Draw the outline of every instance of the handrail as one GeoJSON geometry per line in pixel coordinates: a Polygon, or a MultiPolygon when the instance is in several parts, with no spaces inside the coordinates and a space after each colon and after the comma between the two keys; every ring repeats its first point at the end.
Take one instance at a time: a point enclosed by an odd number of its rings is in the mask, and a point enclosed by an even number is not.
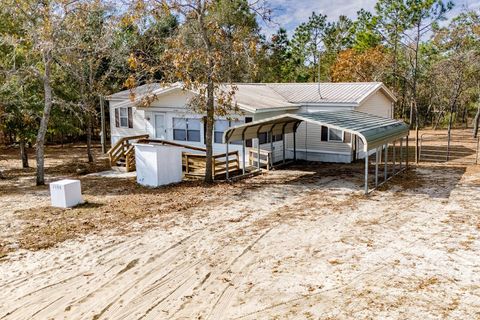
{"type": "Polygon", "coordinates": [[[122,156],[126,156],[126,155],[130,148],[129,147],[131,146],[129,142],[131,140],[135,140],[147,138],[150,136],[147,134],[143,134],[145,135],[128,136],[120,138],[113,147],[110,148],[107,152],[110,161],[110,165],[113,166],[122,156]]]}
{"type": "Polygon", "coordinates": [[[142,139],[138,140],[138,143],[147,143],[145,144],[152,143],[161,143],[161,144],[174,146],[181,147],[188,149],[192,149],[193,150],[206,152],[206,148],[199,147],[188,145],[183,144],[165,140],[155,139],[142,139]]]}
{"type": "Polygon", "coordinates": [[[133,145],[130,145],[128,149],[125,152],[125,161],[126,171],[128,172],[133,171],[133,170],[135,167],[135,150],[133,145]]]}
{"type": "Polygon", "coordinates": [[[248,151],[248,156],[249,166],[253,166],[255,162],[259,161],[261,166],[262,164],[266,165],[266,168],[268,172],[273,165],[271,162],[272,152],[268,150],[260,149],[260,157],[258,157],[258,149],[254,148],[250,148],[248,151]],[[262,159],[261,155],[265,157],[265,159],[262,159]]]}
{"type": "MultiPolygon", "coordinates": [[[[228,153],[224,153],[213,155],[212,168],[212,172],[214,177],[226,173],[227,169],[227,157],[234,156],[234,157],[228,159],[228,171],[232,172],[240,168],[239,157],[239,151],[232,151],[228,153]],[[223,160],[217,160],[223,158],[223,160]]],[[[182,155],[182,162],[185,168],[185,174],[193,176],[200,176],[204,174],[206,167],[206,155],[193,153],[183,152],[182,155]]]]}
{"type": "MultiPolygon", "coordinates": [[[[183,155],[186,155],[190,157],[205,158],[206,158],[206,154],[199,154],[195,153],[183,152],[183,155]]],[[[212,158],[217,159],[226,157],[227,155],[226,153],[222,153],[213,155],[212,154],[212,158]]],[[[238,155],[238,151],[231,151],[228,153],[228,156],[238,155]]]]}

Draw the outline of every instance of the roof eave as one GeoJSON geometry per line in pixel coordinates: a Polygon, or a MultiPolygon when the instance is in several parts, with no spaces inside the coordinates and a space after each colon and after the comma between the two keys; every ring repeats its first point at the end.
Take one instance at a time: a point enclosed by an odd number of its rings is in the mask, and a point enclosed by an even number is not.
{"type": "Polygon", "coordinates": [[[397,102],[397,98],[395,96],[383,83],[384,82],[379,82],[375,87],[375,88],[357,100],[357,104],[359,105],[361,104],[373,95],[380,90],[382,90],[387,98],[394,102],[397,102]]]}
{"type": "Polygon", "coordinates": [[[250,105],[243,104],[237,102],[238,107],[243,110],[252,113],[263,113],[267,112],[282,111],[297,110],[302,106],[300,105],[295,105],[278,107],[268,108],[256,108],[250,105]]]}

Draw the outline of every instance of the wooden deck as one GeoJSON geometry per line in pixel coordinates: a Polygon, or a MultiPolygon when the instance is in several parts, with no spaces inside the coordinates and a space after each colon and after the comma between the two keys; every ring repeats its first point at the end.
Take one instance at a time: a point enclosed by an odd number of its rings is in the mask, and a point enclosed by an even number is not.
{"type": "MultiPolygon", "coordinates": [[[[166,140],[148,139],[142,139],[137,142],[140,143],[155,144],[175,146],[192,151],[186,151],[182,152],[182,161],[183,173],[185,178],[191,178],[200,179],[205,177],[206,165],[206,149],[201,147],[187,145],[166,140]]],[[[226,153],[214,154],[212,158],[212,171],[214,179],[217,180],[221,179],[226,176],[227,168],[227,157],[228,159],[228,168],[229,176],[233,176],[238,175],[241,169],[240,166],[240,157],[238,151],[233,151],[228,153],[228,158],[226,153]]]]}

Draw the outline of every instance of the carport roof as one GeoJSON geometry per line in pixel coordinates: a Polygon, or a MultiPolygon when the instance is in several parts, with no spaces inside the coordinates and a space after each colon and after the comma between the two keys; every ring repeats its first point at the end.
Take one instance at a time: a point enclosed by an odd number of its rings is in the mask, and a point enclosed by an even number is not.
{"type": "Polygon", "coordinates": [[[224,132],[224,142],[256,138],[259,133],[268,132],[272,131],[274,135],[294,132],[298,126],[302,121],[345,131],[359,136],[364,145],[364,151],[369,150],[402,137],[408,136],[409,128],[404,122],[398,120],[386,118],[357,111],[349,110],[343,110],[341,111],[327,111],[312,113],[289,113],[282,115],[248,123],[230,128],[224,132]]]}

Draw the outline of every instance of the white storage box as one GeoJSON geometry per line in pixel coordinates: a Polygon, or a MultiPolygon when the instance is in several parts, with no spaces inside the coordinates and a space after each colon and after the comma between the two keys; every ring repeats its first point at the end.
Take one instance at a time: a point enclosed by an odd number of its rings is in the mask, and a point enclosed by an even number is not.
{"type": "Polygon", "coordinates": [[[79,204],[83,203],[81,192],[81,184],[79,180],[65,179],[56,182],[50,183],[51,205],[55,207],[67,208],[75,206],[79,204]]]}
{"type": "Polygon", "coordinates": [[[137,183],[147,186],[155,187],[172,183],[179,182],[182,180],[182,148],[173,146],[168,146],[149,144],[135,144],[135,155],[137,179],[137,183]]]}

